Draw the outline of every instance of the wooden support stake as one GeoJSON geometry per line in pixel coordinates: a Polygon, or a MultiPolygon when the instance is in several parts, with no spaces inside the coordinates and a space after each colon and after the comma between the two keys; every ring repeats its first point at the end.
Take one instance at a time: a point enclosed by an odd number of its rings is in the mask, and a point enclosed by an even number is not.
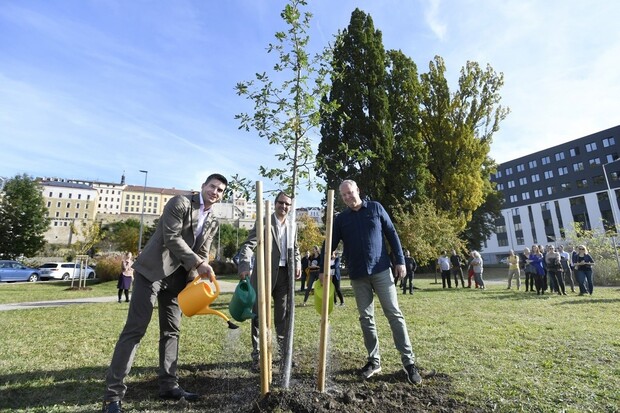
{"type": "Polygon", "coordinates": [[[262,194],[262,181],[256,181],[256,205],[257,209],[256,222],[257,245],[255,253],[257,273],[258,305],[259,331],[260,376],[261,378],[261,393],[263,396],[269,393],[269,386],[270,384],[268,376],[267,359],[266,355],[268,351],[267,346],[266,310],[265,295],[265,265],[264,260],[265,256],[263,203],[262,194]]]}
{"type": "Polygon", "coordinates": [[[328,335],[329,319],[329,306],[330,302],[333,298],[330,293],[331,280],[330,267],[332,243],[333,223],[333,218],[334,190],[329,190],[327,199],[326,230],[323,263],[323,289],[322,306],[320,331],[319,354],[318,389],[321,393],[325,392],[328,335]]]}
{"type": "Polygon", "coordinates": [[[269,382],[272,383],[272,371],[273,349],[272,326],[271,308],[272,274],[272,242],[273,238],[271,220],[271,204],[268,199],[265,203],[265,233],[264,237],[265,249],[265,290],[264,295],[266,315],[267,351],[266,357],[267,361],[268,374],[269,382]]]}

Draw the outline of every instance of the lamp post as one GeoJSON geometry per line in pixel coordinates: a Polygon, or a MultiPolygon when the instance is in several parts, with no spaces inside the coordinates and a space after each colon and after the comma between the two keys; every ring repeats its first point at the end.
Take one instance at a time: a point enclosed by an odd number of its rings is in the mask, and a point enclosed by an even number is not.
{"type": "Polygon", "coordinates": [[[619,161],[620,161],[620,158],[602,165],[605,179],[608,192],[608,196],[612,212],[612,216],[614,221],[614,233],[612,236],[613,245],[617,263],[620,272],[620,258],[618,254],[618,249],[616,243],[616,235],[618,232],[618,228],[619,224],[617,216],[615,210],[615,198],[611,189],[608,178],[605,166],[619,161]]]}
{"type": "Polygon", "coordinates": [[[138,253],[142,252],[141,251],[142,246],[143,224],[144,217],[145,201],[146,188],[147,184],[148,171],[144,170],[140,170],[139,172],[144,173],[145,177],[143,191],[142,205],[141,212],[140,227],[139,234],[138,253]]]}

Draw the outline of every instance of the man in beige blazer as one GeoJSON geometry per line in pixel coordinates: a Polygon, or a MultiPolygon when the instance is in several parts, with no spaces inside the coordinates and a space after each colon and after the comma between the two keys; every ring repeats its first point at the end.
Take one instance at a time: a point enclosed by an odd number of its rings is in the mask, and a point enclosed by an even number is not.
{"type": "Polygon", "coordinates": [[[185,391],[178,385],[177,368],[180,326],[182,314],[176,297],[197,274],[214,282],[215,275],[208,263],[210,247],[220,225],[213,215],[211,207],[222,199],[227,183],[226,178],[219,174],[212,174],[207,178],[199,193],[175,196],[166,205],[155,232],[137,258],[134,264],[134,285],[126,323],[116,344],[111,363],[106,374],[106,386],[103,411],[109,413],[122,413],[121,402],[127,389],[124,380],[130,371],[137,348],[148,327],[154,308],[158,306],[160,331],[159,352],[159,397],[165,399],[195,401],[200,395],[185,391]]]}
{"type": "MultiPolygon", "coordinates": [[[[289,264],[287,256],[287,218],[291,205],[291,197],[281,191],[276,197],[275,210],[271,217],[272,242],[271,253],[271,293],[274,300],[274,322],[279,346],[282,347],[286,329],[286,325],[288,317],[287,310],[287,303],[289,288],[289,266],[294,265],[296,279],[301,276],[300,252],[295,241],[294,248],[294,262],[289,264]]],[[[238,272],[241,280],[250,275],[251,261],[258,240],[255,226],[249,233],[247,240],[240,247],[238,272]]],[[[258,321],[255,317],[252,321],[252,351],[253,369],[258,370],[259,353],[258,348],[258,321]]],[[[254,288],[257,289],[257,269],[255,265],[251,273],[251,282],[254,288]]],[[[258,304],[255,304],[253,313],[257,313],[258,304]]]]}

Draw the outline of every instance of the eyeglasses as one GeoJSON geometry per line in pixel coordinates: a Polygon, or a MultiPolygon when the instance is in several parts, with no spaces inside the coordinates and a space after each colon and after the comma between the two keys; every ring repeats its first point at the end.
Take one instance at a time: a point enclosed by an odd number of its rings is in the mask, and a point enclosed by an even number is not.
{"type": "Polygon", "coordinates": [[[291,206],[293,204],[283,201],[276,201],[276,203],[287,206],[291,206]]]}
{"type": "Polygon", "coordinates": [[[585,250],[585,248],[579,248],[579,250],[585,250]]]}

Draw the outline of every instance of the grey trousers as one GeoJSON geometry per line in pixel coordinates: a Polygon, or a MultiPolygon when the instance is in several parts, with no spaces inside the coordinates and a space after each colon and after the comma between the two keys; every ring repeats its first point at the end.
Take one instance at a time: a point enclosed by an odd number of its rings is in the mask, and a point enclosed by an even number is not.
{"type": "MultiPolygon", "coordinates": [[[[288,267],[280,267],[275,285],[272,286],[272,296],[274,301],[273,310],[273,318],[277,337],[278,345],[281,346],[286,332],[286,323],[288,315],[287,310],[287,303],[289,279],[288,267]]],[[[252,338],[252,351],[251,356],[253,360],[259,360],[259,328],[258,317],[254,317],[251,324],[252,338]]],[[[258,298],[252,311],[258,315],[258,298]]],[[[251,280],[254,283],[258,280],[251,280]]]]}
{"type": "Polygon", "coordinates": [[[127,387],[124,383],[124,379],[130,372],[138,346],[148,327],[156,303],[158,307],[160,335],[159,346],[159,372],[158,376],[160,392],[164,392],[178,387],[177,376],[178,346],[182,313],[177,301],[177,296],[186,285],[187,273],[182,266],[176,271],[162,281],[152,282],[139,273],[135,272],[133,290],[126,322],[115,347],[111,362],[106,375],[106,388],[104,400],[109,401],[117,401],[122,399],[126,393],[127,387]]]}

